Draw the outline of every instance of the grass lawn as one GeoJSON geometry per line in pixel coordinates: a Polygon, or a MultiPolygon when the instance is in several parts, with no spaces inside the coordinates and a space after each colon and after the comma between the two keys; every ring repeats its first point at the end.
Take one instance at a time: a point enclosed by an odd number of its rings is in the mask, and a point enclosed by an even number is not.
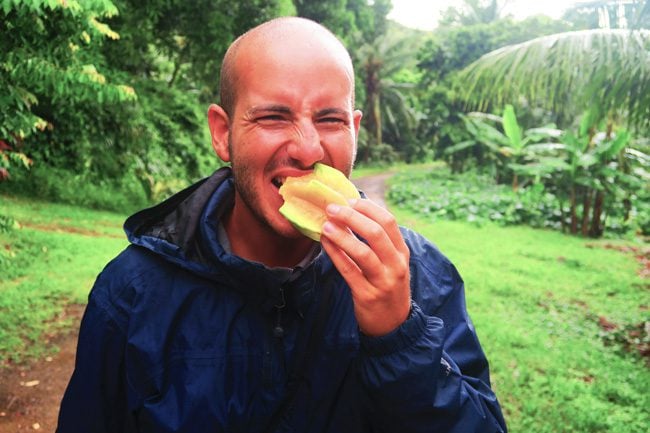
{"type": "Polygon", "coordinates": [[[96,211],[70,206],[0,196],[0,215],[9,216],[19,224],[20,228],[4,233],[0,232],[0,366],[9,358],[15,361],[42,355],[49,335],[70,325],[67,320],[62,320],[66,306],[72,303],[85,304],[89,290],[96,276],[110,259],[126,246],[126,240],[121,228],[124,216],[107,212],[96,211]]]}
{"type": "Polygon", "coordinates": [[[493,225],[478,226],[464,222],[432,221],[405,211],[393,209],[400,221],[428,237],[454,262],[465,281],[468,308],[491,365],[493,385],[502,404],[511,432],[586,432],[646,433],[650,423],[650,370],[638,354],[625,351],[619,342],[630,338],[628,331],[634,326],[647,324],[649,320],[650,293],[647,281],[638,276],[639,265],[632,255],[605,248],[607,241],[596,242],[552,232],[521,227],[504,228],[493,225]]]}

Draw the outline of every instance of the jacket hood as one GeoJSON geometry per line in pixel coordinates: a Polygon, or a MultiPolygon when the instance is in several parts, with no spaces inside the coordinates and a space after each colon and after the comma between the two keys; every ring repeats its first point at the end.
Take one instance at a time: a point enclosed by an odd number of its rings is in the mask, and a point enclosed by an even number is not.
{"type": "MultiPolygon", "coordinates": [[[[211,176],[202,180],[179,192],[157,205],[140,211],[129,217],[123,225],[128,239],[131,243],[148,249],[185,268],[202,274],[206,272],[210,273],[214,271],[210,265],[200,241],[200,222],[204,214],[204,210],[212,195],[231,177],[229,168],[223,168],[218,170],[211,176]]],[[[224,208],[232,203],[223,203],[224,208]]]]}

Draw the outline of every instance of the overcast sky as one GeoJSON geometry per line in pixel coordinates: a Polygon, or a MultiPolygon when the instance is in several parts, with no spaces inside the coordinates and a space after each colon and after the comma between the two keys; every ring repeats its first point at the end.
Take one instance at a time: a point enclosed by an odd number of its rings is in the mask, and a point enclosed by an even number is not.
{"type": "MultiPolygon", "coordinates": [[[[426,30],[431,30],[435,27],[440,14],[450,6],[456,6],[464,4],[462,0],[392,0],[393,8],[388,17],[404,25],[415,28],[426,30]]],[[[569,0],[543,0],[539,1],[531,0],[509,0],[505,10],[505,14],[511,14],[517,18],[521,19],[531,15],[540,14],[544,14],[555,18],[559,18],[567,7],[578,2],[569,0]]]]}

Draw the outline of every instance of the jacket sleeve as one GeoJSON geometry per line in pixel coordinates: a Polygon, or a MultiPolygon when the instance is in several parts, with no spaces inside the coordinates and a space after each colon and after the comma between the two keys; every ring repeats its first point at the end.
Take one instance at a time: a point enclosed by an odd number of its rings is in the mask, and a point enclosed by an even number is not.
{"type": "Polygon", "coordinates": [[[390,334],[379,338],[361,337],[360,376],[365,388],[370,422],[378,432],[392,432],[489,433],[506,431],[506,425],[498,402],[490,384],[488,364],[466,310],[463,283],[455,268],[430,244],[412,246],[412,264],[411,281],[413,296],[411,313],[407,321],[390,334]]]}
{"type": "Polygon", "coordinates": [[[124,370],[125,330],[116,319],[116,313],[109,308],[106,287],[102,285],[101,276],[92,291],[81,323],[74,371],[63,397],[59,414],[57,433],[126,433],[134,431],[132,417],[128,415],[127,388],[124,370]]]}

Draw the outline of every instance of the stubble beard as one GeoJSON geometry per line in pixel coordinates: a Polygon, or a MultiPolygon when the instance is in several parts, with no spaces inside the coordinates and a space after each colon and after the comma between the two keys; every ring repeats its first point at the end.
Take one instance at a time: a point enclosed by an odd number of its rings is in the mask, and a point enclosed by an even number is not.
{"type": "Polygon", "coordinates": [[[274,233],[283,237],[292,237],[287,234],[279,232],[272,224],[269,217],[265,215],[260,206],[262,200],[261,193],[256,191],[254,170],[244,161],[238,160],[236,153],[233,153],[233,147],[231,142],[229,142],[230,153],[231,157],[231,166],[233,177],[234,186],[236,191],[244,205],[259,224],[262,227],[274,233]]]}

